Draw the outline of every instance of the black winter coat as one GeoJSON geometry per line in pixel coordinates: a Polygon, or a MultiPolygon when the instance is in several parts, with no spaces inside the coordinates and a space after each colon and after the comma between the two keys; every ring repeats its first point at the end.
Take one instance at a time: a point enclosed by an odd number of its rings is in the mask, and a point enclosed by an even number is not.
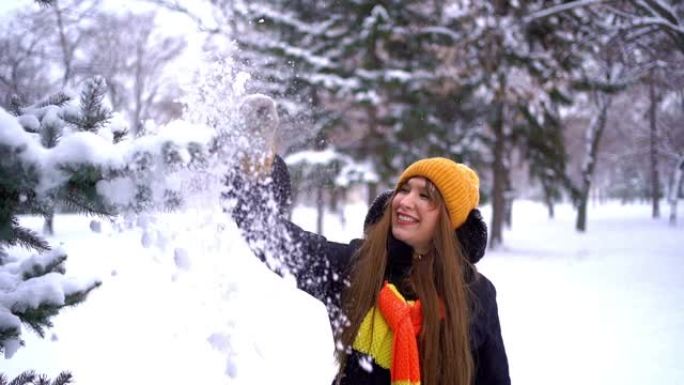
{"type": "MultiPolygon", "coordinates": [[[[295,276],[298,288],[310,294],[326,305],[331,325],[337,331],[341,325],[341,295],[345,287],[355,253],[361,244],[362,240],[354,240],[347,244],[331,242],[321,235],[305,231],[286,219],[285,214],[289,205],[290,193],[289,174],[283,160],[276,156],[271,178],[257,182],[246,178],[238,171],[229,174],[226,179],[228,189],[223,198],[229,198],[233,205],[229,209],[254,253],[273,270],[280,274],[283,267],[295,276]]],[[[474,385],[510,385],[507,359],[501,335],[497,308],[495,287],[485,276],[476,271],[471,271],[468,280],[472,303],[470,332],[471,348],[475,365],[474,385]]],[[[390,385],[389,371],[375,366],[372,372],[362,369],[356,357],[349,357],[341,384],[357,385],[366,384],[390,385]]],[[[389,281],[396,284],[407,274],[411,264],[411,250],[407,245],[395,240],[388,251],[391,257],[386,274],[389,281]]],[[[481,253],[469,261],[476,264],[481,253]]]]}

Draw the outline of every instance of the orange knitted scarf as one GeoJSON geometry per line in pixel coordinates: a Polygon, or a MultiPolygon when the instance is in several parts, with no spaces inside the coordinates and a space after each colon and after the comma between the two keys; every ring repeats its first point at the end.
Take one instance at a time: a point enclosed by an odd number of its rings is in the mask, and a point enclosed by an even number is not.
{"type": "Polygon", "coordinates": [[[420,301],[406,301],[393,284],[386,282],[379,293],[378,302],[378,307],[380,311],[393,333],[392,350],[392,361],[390,371],[392,385],[420,385],[420,373],[419,353],[417,339],[422,326],[422,307],[420,301]]]}

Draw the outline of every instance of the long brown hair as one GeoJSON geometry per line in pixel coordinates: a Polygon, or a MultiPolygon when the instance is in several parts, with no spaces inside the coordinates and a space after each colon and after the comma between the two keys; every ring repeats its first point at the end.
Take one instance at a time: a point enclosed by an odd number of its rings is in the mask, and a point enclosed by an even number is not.
{"type": "MultiPolygon", "coordinates": [[[[433,240],[433,250],[418,260],[414,260],[409,282],[423,306],[423,322],[419,339],[421,370],[421,383],[425,385],[470,385],[473,376],[474,366],[469,343],[469,316],[468,291],[464,277],[464,265],[468,263],[454,233],[443,199],[432,183],[426,179],[428,193],[438,206],[440,213],[433,240]],[[440,314],[440,301],[443,305],[443,314],[440,314]]],[[[348,351],[352,346],[365,315],[375,304],[384,280],[388,260],[387,243],[391,228],[391,204],[395,193],[388,200],[381,219],[368,230],[365,238],[356,255],[349,286],[343,295],[343,306],[348,321],[340,336],[344,350],[338,351],[338,360],[343,373],[348,351]]]]}

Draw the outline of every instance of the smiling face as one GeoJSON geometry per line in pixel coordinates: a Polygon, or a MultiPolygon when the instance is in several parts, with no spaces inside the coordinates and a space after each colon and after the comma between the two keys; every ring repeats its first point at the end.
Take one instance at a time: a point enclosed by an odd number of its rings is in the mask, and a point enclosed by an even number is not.
{"type": "Polygon", "coordinates": [[[392,233],[396,239],[400,240],[413,247],[417,253],[425,253],[430,250],[440,213],[439,206],[435,199],[436,191],[431,191],[426,179],[422,177],[412,177],[399,187],[391,203],[391,217],[392,233]]]}

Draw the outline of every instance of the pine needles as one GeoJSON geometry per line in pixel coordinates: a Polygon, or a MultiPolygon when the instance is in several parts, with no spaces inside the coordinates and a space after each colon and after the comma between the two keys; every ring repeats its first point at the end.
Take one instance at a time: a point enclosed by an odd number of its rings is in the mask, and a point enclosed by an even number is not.
{"type": "Polygon", "coordinates": [[[21,373],[11,381],[0,372],[0,385],[66,385],[72,383],[73,377],[70,372],[63,371],[51,381],[45,374],[37,375],[35,371],[31,370],[21,373]]]}

